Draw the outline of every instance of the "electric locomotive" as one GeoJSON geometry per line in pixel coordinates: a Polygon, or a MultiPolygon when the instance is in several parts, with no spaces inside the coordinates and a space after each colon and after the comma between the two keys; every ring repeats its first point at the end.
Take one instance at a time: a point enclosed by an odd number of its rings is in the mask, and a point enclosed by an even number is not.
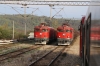
{"type": "Polygon", "coordinates": [[[91,30],[91,36],[90,39],[91,37],[91,42],[99,42],[100,40],[100,27],[98,26],[94,27],[92,27],[91,30]]]}
{"type": "Polygon", "coordinates": [[[56,40],[56,33],[57,31],[53,28],[49,26],[46,25],[46,23],[41,23],[40,25],[35,27],[34,30],[34,36],[35,44],[46,44],[51,41],[56,40]]]}
{"type": "Polygon", "coordinates": [[[73,28],[68,25],[69,24],[64,23],[63,25],[57,28],[57,37],[58,45],[70,45],[71,41],[72,42],[74,35],[74,33],[73,28]]]}

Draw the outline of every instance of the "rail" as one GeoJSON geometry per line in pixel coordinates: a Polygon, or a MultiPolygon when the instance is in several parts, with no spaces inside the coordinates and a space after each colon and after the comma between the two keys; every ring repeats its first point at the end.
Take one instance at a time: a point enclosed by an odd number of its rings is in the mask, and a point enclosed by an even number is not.
{"type": "Polygon", "coordinates": [[[49,60],[52,61],[47,65],[50,66],[51,66],[54,61],[59,57],[64,50],[65,50],[66,46],[62,47],[64,48],[58,47],[57,47],[47,53],[35,61],[28,65],[31,66],[35,66],[35,64],[36,64],[40,61],[42,61],[42,59],[47,57],[48,59],[49,55],[53,55],[50,53],[52,53],[56,50],[60,48],[62,49],[60,51],[53,60],[49,60]]]}
{"type": "Polygon", "coordinates": [[[34,50],[43,46],[44,45],[40,46],[35,47],[37,46],[33,46],[26,48],[20,49],[12,52],[8,52],[10,53],[0,55],[0,62],[7,59],[15,57],[22,54],[30,51],[34,49],[34,50]]]}

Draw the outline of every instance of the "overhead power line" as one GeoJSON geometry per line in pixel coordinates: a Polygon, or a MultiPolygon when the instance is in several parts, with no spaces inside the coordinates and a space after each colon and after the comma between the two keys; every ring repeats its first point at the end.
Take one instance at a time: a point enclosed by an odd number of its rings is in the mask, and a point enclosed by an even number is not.
{"type": "Polygon", "coordinates": [[[63,8],[63,12],[66,17],[67,17],[67,15],[65,11],[64,10],[63,8]]]}
{"type": "Polygon", "coordinates": [[[57,12],[52,18],[58,14],[62,9],[63,11],[63,8],[61,8],[60,11],[57,12]]]}
{"type": "Polygon", "coordinates": [[[13,9],[19,14],[23,17],[25,17],[23,15],[19,13],[16,9],[12,7],[12,9],[13,9]]]}
{"type": "MultiPolygon", "coordinates": [[[[63,10],[60,6],[59,8],[51,8],[57,13],[58,12],[57,9],[60,9],[58,10],[62,9],[63,11],[64,7],[63,6],[63,10]]],[[[59,13],[54,16],[58,16],[62,17],[62,15],[60,15],[61,10],[59,13]]]]}

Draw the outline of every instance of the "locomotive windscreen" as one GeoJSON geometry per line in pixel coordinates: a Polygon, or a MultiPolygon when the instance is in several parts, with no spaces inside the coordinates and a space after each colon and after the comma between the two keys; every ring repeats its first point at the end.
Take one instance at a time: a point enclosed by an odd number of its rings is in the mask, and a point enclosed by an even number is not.
{"type": "Polygon", "coordinates": [[[42,29],[42,32],[47,32],[49,30],[45,29],[42,29]]]}
{"type": "Polygon", "coordinates": [[[66,30],[66,32],[73,32],[70,30],[66,30]]]}
{"type": "Polygon", "coordinates": [[[58,30],[58,32],[65,32],[62,30],[58,30]]]}

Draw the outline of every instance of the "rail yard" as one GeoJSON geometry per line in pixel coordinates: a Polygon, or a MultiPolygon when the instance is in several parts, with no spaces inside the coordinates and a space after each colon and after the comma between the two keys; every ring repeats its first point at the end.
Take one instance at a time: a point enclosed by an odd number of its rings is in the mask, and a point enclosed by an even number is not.
{"type": "MultiPolygon", "coordinates": [[[[64,66],[69,65],[74,66],[74,65],[78,66],[76,65],[80,66],[81,65],[81,61],[82,61],[79,56],[79,35],[72,43],[70,46],[59,46],[55,45],[57,44],[57,42],[53,42],[52,44],[47,45],[43,45],[27,44],[20,44],[24,46],[25,45],[27,45],[23,48],[24,47],[20,48],[17,48],[16,50],[9,52],[3,53],[2,51],[2,54],[0,56],[0,66],[37,66],[38,63],[40,66],[42,66],[46,65],[53,66],[51,65],[56,66],[56,65],[59,66],[63,65],[64,66]],[[69,62],[64,62],[67,61],[69,62]],[[76,61],[73,61],[74,60],[76,61]]],[[[10,45],[9,43],[11,49],[13,46],[13,44],[10,45]]],[[[16,48],[18,45],[18,44],[16,45],[15,43],[16,48]]],[[[6,49],[4,50],[6,50],[10,49],[8,48],[6,49]]],[[[2,49],[4,48],[2,45],[2,49]]],[[[5,44],[4,46],[6,46],[5,44]]]]}
{"type": "Polygon", "coordinates": [[[100,8],[100,1],[98,0],[72,0],[0,0],[0,66],[100,66],[100,12],[99,14],[100,8]]]}

